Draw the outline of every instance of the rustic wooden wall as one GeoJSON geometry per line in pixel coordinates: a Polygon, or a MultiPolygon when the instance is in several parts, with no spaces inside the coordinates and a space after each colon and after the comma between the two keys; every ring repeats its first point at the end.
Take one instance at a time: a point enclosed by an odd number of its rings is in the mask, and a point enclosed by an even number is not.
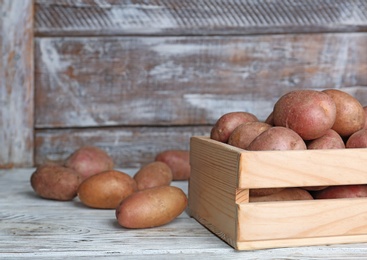
{"type": "Polygon", "coordinates": [[[336,88],[344,90],[356,96],[363,104],[367,104],[367,1],[363,0],[304,0],[229,0],[193,1],[171,0],[166,1],[82,0],[35,0],[34,28],[35,38],[35,72],[34,163],[39,164],[49,160],[61,161],[77,148],[85,144],[97,145],[107,150],[121,167],[137,167],[153,159],[157,152],[167,149],[188,149],[190,135],[208,135],[212,125],[219,116],[229,111],[244,110],[251,112],[263,120],[271,112],[274,102],[283,94],[293,89],[310,88],[315,89],[336,88]]]}
{"type": "Polygon", "coordinates": [[[33,159],[34,119],[33,115],[34,105],[34,86],[33,45],[33,5],[32,1],[14,0],[0,0],[0,146],[0,168],[19,167],[27,167],[33,165],[33,159]]]}

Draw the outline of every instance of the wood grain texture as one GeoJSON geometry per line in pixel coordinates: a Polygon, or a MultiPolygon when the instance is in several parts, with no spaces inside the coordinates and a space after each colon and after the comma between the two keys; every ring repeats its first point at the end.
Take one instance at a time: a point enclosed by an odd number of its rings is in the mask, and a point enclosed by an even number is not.
{"type": "MultiPolygon", "coordinates": [[[[366,235],[367,231],[367,226],[365,222],[367,215],[367,211],[366,198],[356,198],[352,199],[313,200],[305,201],[300,201],[257,203],[245,203],[239,205],[238,221],[240,228],[238,239],[240,241],[283,239],[296,239],[301,238],[324,237],[324,244],[327,244],[327,238],[337,236],[366,235]]],[[[367,242],[366,240],[359,242],[367,242]]],[[[268,244],[271,245],[271,240],[268,244]]]]}
{"type": "Polygon", "coordinates": [[[0,168],[28,166],[33,166],[33,127],[34,119],[33,115],[34,107],[34,79],[33,70],[34,66],[33,57],[33,2],[30,0],[0,0],[0,106],[0,142],[1,146],[0,153],[0,168]]]}
{"type": "Polygon", "coordinates": [[[363,184],[367,183],[367,172],[363,166],[363,162],[367,160],[367,149],[354,149],[294,151],[255,151],[250,152],[212,140],[207,137],[191,137],[190,154],[191,174],[189,182],[189,204],[190,214],[201,223],[233,247],[239,250],[249,250],[269,248],[337,243],[344,243],[367,242],[367,226],[365,222],[367,215],[367,198],[352,198],[263,202],[249,202],[249,188],[288,187],[289,184],[299,187],[311,185],[319,186],[326,185],[348,185],[353,180],[363,184]],[[260,159],[265,159],[255,166],[250,162],[260,159]],[[266,176],[260,181],[253,172],[266,176]],[[289,165],[293,165],[293,176],[288,170],[289,165]],[[294,157],[292,152],[299,155],[294,157]],[[343,159],[341,153],[346,154],[343,159]],[[302,169],[297,171],[296,166],[302,169]],[[270,163],[273,167],[267,167],[270,163]],[[304,174],[298,174],[300,170],[304,174]],[[229,229],[234,226],[235,230],[229,229]]]}
{"type": "MultiPolygon", "coordinates": [[[[365,259],[367,252],[367,247],[365,243],[358,244],[303,247],[296,246],[287,248],[256,250],[242,252],[236,251],[192,218],[185,212],[172,222],[167,225],[156,228],[137,230],[130,230],[119,227],[116,222],[113,210],[95,210],[82,206],[78,199],[68,202],[60,202],[42,199],[36,196],[31,188],[29,180],[34,168],[0,170],[0,182],[3,186],[0,190],[0,239],[0,255],[2,259],[95,259],[103,258],[112,260],[118,258],[130,260],[143,259],[160,259],[164,260],[179,259],[212,259],[216,260],[243,259],[259,259],[266,260],[283,259],[298,260],[321,259],[340,259],[347,260],[365,259]]],[[[188,188],[188,182],[174,182],[173,185],[182,188],[187,194],[188,188]]],[[[120,169],[132,175],[138,169],[120,169]]],[[[283,241],[275,240],[272,244],[281,244],[283,241]]]]}
{"type": "Polygon", "coordinates": [[[170,127],[132,127],[77,129],[58,129],[36,130],[35,135],[35,165],[43,164],[48,161],[61,162],[77,149],[85,145],[94,145],[103,149],[112,157],[115,163],[116,167],[126,167],[124,168],[134,167],[138,168],[145,164],[152,162],[157,154],[162,151],[172,149],[178,149],[189,150],[190,137],[194,135],[209,135],[210,127],[206,126],[188,126],[176,127],[172,126],[170,127]]]}
{"type": "Polygon", "coordinates": [[[324,1],[314,0],[247,0],[243,1],[239,0],[184,1],[178,0],[160,1],[162,0],[149,1],[105,0],[101,1],[93,0],[81,0],[77,1],[63,0],[36,0],[35,30],[37,34],[42,36],[51,35],[157,35],[231,35],[278,33],[360,31],[367,31],[367,3],[363,0],[328,0],[324,1]]]}
{"type": "Polygon", "coordinates": [[[335,88],[341,89],[357,97],[362,103],[367,105],[367,33],[344,34],[273,35],[250,37],[154,37],[36,38],[36,61],[36,110],[35,127],[41,128],[134,125],[199,125],[212,124],[224,113],[237,110],[243,110],[253,113],[263,120],[269,115],[276,100],[283,94],[294,89],[310,88],[314,89],[335,88]]]}

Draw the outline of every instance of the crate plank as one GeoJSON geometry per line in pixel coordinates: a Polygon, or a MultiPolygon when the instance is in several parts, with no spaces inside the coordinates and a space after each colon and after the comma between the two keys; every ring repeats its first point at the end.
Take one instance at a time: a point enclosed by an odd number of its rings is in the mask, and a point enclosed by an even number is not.
{"type": "Polygon", "coordinates": [[[169,149],[188,149],[191,135],[208,135],[210,131],[210,127],[206,126],[183,126],[181,127],[130,127],[108,128],[74,129],[57,129],[35,130],[35,164],[38,165],[50,161],[59,163],[66,159],[69,155],[77,149],[85,145],[94,145],[103,149],[111,155],[117,167],[134,168],[138,168],[147,163],[153,161],[157,153],[169,149]]]}
{"type": "Polygon", "coordinates": [[[354,235],[365,235],[367,232],[367,225],[365,221],[367,217],[367,211],[366,198],[355,198],[351,199],[343,199],[317,200],[303,201],[247,203],[239,204],[238,217],[238,241],[245,241],[267,240],[278,239],[292,239],[316,237],[325,237],[345,235],[345,236],[354,235]]]}
{"type": "Polygon", "coordinates": [[[108,0],[102,1],[36,0],[35,27],[37,35],[125,35],[129,34],[140,35],[234,35],[276,33],[361,31],[367,31],[367,3],[363,0],[338,0],[330,1],[308,0],[301,1],[281,0],[264,1],[254,0],[239,0],[183,1],[179,0],[159,1],[144,1],[108,0]]]}
{"type": "Polygon", "coordinates": [[[326,34],[274,35],[242,37],[95,37],[37,38],[35,54],[36,62],[35,78],[36,86],[36,113],[35,128],[141,125],[199,125],[212,124],[224,113],[236,110],[244,110],[253,113],[263,120],[269,115],[275,102],[282,94],[297,88],[311,88],[316,89],[337,88],[356,96],[362,103],[367,105],[367,54],[366,49],[367,33],[353,33],[349,34],[326,34]]]}
{"type": "Polygon", "coordinates": [[[238,188],[243,189],[273,187],[294,187],[339,185],[366,184],[367,176],[366,170],[362,166],[367,160],[367,149],[362,148],[356,149],[341,149],[319,150],[269,151],[245,151],[241,152],[240,167],[240,176],[238,182],[238,188]]]}
{"type": "Polygon", "coordinates": [[[34,106],[33,43],[33,2],[29,0],[0,0],[0,106],[0,142],[1,146],[0,153],[0,168],[33,166],[33,142],[34,106]]]}

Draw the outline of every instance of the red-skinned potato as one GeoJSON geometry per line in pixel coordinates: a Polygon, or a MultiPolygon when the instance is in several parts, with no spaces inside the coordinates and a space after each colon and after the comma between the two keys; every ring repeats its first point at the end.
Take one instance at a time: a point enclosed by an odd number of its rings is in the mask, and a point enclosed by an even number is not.
{"type": "Polygon", "coordinates": [[[303,140],[312,140],[320,137],[325,134],[327,130],[331,128],[334,124],[336,116],[336,105],[332,98],[324,92],[313,90],[296,90],[287,93],[284,95],[275,103],[273,111],[273,120],[275,126],[281,126],[289,128],[293,130],[300,135],[303,140]]]}
{"type": "Polygon", "coordinates": [[[168,165],[170,168],[172,172],[172,180],[178,180],[176,181],[184,180],[188,180],[190,176],[190,170],[191,170],[189,161],[190,155],[189,151],[185,150],[166,150],[157,154],[155,158],[155,161],[159,161],[164,163],[168,165]]]}
{"type": "Polygon", "coordinates": [[[320,191],[313,192],[312,194],[315,199],[327,199],[346,198],[350,198],[367,197],[367,185],[342,185],[340,186],[330,186],[320,191]]]}
{"type": "Polygon", "coordinates": [[[346,148],[367,148],[367,129],[365,128],[362,129],[352,134],[348,139],[346,143],[346,148]]]}
{"type": "Polygon", "coordinates": [[[250,189],[249,192],[250,197],[267,196],[271,195],[272,194],[277,193],[283,190],[285,188],[259,188],[255,189],[250,189]]]}
{"type": "Polygon", "coordinates": [[[136,172],[133,178],[134,178],[137,184],[138,191],[139,190],[143,190],[149,188],[157,187],[159,186],[170,185],[171,182],[173,178],[172,172],[169,166],[165,163],[158,161],[154,161],[156,162],[152,162],[145,165],[136,172]]]}
{"type": "Polygon", "coordinates": [[[187,198],[185,193],[179,188],[172,186],[159,186],[161,187],[156,187],[137,192],[124,199],[116,209],[116,217],[118,222],[122,227],[135,229],[156,227],[164,225],[172,221],[182,213],[187,206],[187,198]]]}
{"type": "Polygon", "coordinates": [[[274,126],[274,119],[273,110],[268,116],[264,122],[272,126],[274,126]]]}
{"type": "Polygon", "coordinates": [[[303,189],[299,188],[285,188],[285,189],[267,196],[250,196],[249,201],[252,202],[258,202],[277,201],[281,201],[302,200],[312,200],[313,198],[309,192],[303,189]]]}
{"type": "Polygon", "coordinates": [[[59,165],[51,164],[45,164],[37,167],[36,171],[32,174],[30,179],[31,185],[36,194],[43,198],[48,199],[64,201],[72,200],[75,196],[76,198],[78,188],[82,180],[80,175],[74,170],[59,165]]]}
{"type": "Polygon", "coordinates": [[[251,142],[259,135],[270,128],[272,126],[263,122],[248,122],[243,124],[242,124],[235,128],[230,136],[228,140],[228,144],[237,147],[244,149],[246,149],[251,142]]]}
{"type": "Polygon", "coordinates": [[[349,94],[343,91],[335,89],[327,89],[323,91],[323,92],[330,96],[334,101],[336,105],[336,118],[332,128],[334,130],[338,133],[343,137],[347,137],[356,132],[364,127],[366,118],[365,113],[362,106],[358,100],[349,94]]]}
{"type": "Polygon", "coordinates": [[[324,135],[318,138],[311,141],[307,144],[307,148],[310,149],[344,149],[345,145],[343,140],[341,136],[334,130],[333,129],[329,129],[324,135]]]}
{"type": "Polygon", "coordinates": [[[365,123],[364,128],[367,128],[367,106],[365,106],[363,107],[365,114],[365,123]]]}
{"type": "Polygon", "coordinates": [[[302,138],[295,132],[289,128],[277,126],[278,127],[272,127],[262,133],[257,137],[253,140],[247,148],[247,150],[255,151],[268,150],[303,150],[307,149],[306,145],[302,138]]]}
{"type": "Polygon", "coordinates": [[[120,171],[114,170],[108,170],[110,171],[101,172],[89,177],[83,181],[80,185],[78,189],[78,196],[81,202],[85,205],[92,208],[107,209],[115,209],[120,203],[124,199],[133,193],[137,191],[137,185],[135,181],[131,176],[126,173],[120,171]]]}
{"type": "Polygon", "coordinates": [[[229,138],[229,137],[234,129],[241,124],[248,122],[253,122],[258,121],[257,117],[251,113],[239,111],[235,111],[237,112],[230,112],[225,114],[220,117],[212,128],[211,130],[210,137],[212,139],[220,142],[227,143],[229,138]]]}
{"type": "Polygon", "coordinates": [[[93,146],[85,146],[78,149],[69,156],[66,160],[64,165],[69,168],[73,169],[80,173],[83,180],[93,175],[103,171],[112,170],[114,166],[114,163],[111,157],[103,150],[97,147],[93,146]]]}

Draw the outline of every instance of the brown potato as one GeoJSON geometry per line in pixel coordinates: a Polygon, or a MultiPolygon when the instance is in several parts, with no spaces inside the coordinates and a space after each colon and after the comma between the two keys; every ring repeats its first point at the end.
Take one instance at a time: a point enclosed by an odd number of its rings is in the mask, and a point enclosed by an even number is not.
{"type": "Polygon", "coordinates": [[[303,140],[310,140],[318,138],[324,135],[328,129],[330,129],[334,124],[336,116],[336,105],[332,98],[327,94],[320,91],[310,90],[297,90],[286,93],[274,104],[273,114],[274,126],[281,126],[289,128],[293,130],[300,135],[303,140]]]}
{"type": "Polygon", "coordinates": [[[247,150],[257,151],[266,150],[302,150],[307,149],[306,144],[298,134],[289,128],[277,126],[278,127],[272,127],[262,133],[257,137],[253,140],[247,148],[247,150]]]}
{"type": "Polygon", "coordinates": [[[365,113],[362,106],[358,100],[349,94],[340,90],[334,89],[327,89],[323,91],[323,92],[330,96],[334,101],[336,105],[336,117],[335,122],[332,127],[336,132],[343,137],[347,137],[356,132],[364,127],[366,118],[365,113]]]}
{"type": "Polygon", "coordinates": [[[92,208],[109,209],[114,209],[118,206],[120,202],[128,196],[137,191],[137,186],[135,180],[129,175],[123,172],[115,170],[108,170],[110,171],[101,172],[89,177],[82,182],[79,187],[78,192],[78,196],[81,202],[85,205],[92,208]]]}
{"type": "Polygon", "coordinates": [[[187,206],[187,198],[185,193],[179,188],[171,186],[159,186],[161,187],[156,187],[137,192],[123,200],[116,210],[116,217],[120,226],[127,228],[149,228],[164,225],[172,221],[184,211],[187,206]]]}
{"type": "Polygon", "coordinates": [[[312,194],[315,199],[326,199],[347,198],[367,197],[367,185],[342,185],[340,186],[330,186],[327,188],[320,191],[313,192],[312,194]]]}
{"type": "Polygon", "coordinates": [[[266,196],[261,196],[251,197],[250,195],[249,201],[252,202],[257,202],[276,201],[281,201],[302,200],[312,200],[313,198],[309,192],[303,189],[299,188],[285,188],[279,192],[266,196]]]}
{"type": "Polygon", "coordinates": [[[85,179],[97,173],[113,169],[114,165],[112,158],[103,150],[97,147],[91,146],[86,146],[80,148],[73,153],[67,158],[65,162],[65,166],[73,169],[80,173],[83,179],[85,179]]]}
{"type": "Polygon", "coordinates": [[[259,188],[257,189],[250,189],[249,192],[250,197],[267,196],[272,194],[277,193],[283,190],[285,188],[259,188]]]}
{"type": "Polygon", "coordinates": [[[158,161],[153,162],[149,163],[138,170],[133,177],[136,181],[138,190],[143,190],[149,188],[161,186],[170,185],[171,182],[173,178],[173,175],[171,170],[169,166],[165,163],[158,161]]]}
{"type": "Polygon", "coordinates": [[[75,170],[58,165],[52,164],[40,165],[42,166],[37,167],[36,171],[32,174],[30,179],[31,185],[34,191],[41,197],[46,199],[50,199],[64,201],[72,200],[77,194],[77,190],[82,180],[81,177],[75,170]]]}
{"type": "Polygon", "coordinates": [[[246,149],[251,142],[259,135],[266,130],[267,130],[272,127],[269,124],[261,122],[249,122],[242,124],[235,128],[230,136],[228,140],[228,144],[237,147],[244,149],[246,149]]]}
{"type": "Polygon", "coordinates": [[[346,144],[346,148],[367,148],[367,129],[365,128],[362,129],[352,134],[347,140],[346,144]]]}
{"type": "Polygon", "coordinates": [[[310,149],[344,149],[345,145],[343,140],[341,136],[334,130],[333,129],[329,129],[324,135],[318,138],[311,141],[307,144],[307,148],[310,149]]]}
{"type": "Polygon", "coordinates": [[[274,126],[274,119],[273,110],[268,116],[264,122],[272,126],[274,126]]]}
{"type": "Polygon", "coordinates": [[[367,128],[367,106],[365,106],[363,107],[365,114],[365,123],[364,128],[367,128]]]}
{"type": "Polygon", "coordinates": [[[257,117],[254,115],[250,113],[246,112],[237,111],[235,112],[230,112],[223,115],[217,120],[216,124],[212,127],[210,135],[210,138],[217,141],[225,143],[229,142],[228,141],[229,137],[234,129],[239,125],[243,123],[249,122],[253,122],[258,121],[257,117]]]}
{"type": "Polygon", "coordinates": [[[189,151],[185,150],[166,150],[157,154],[155,158],[155,161],[159,161],[167,164],[170,168],[172,172],[173,178],[172,180],[188,180],[190,176],[190,164],[189,160],[190,156],[189,151]]]}

